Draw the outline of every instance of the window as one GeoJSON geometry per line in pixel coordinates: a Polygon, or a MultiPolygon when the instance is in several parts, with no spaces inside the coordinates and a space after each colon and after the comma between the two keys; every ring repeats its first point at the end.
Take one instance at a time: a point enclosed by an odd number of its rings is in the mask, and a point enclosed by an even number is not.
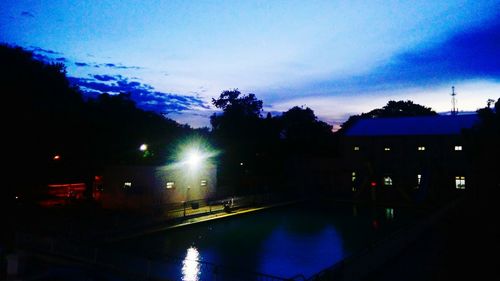
{"type": "Polygon", "coordinates": [[[354,192],[356,191],[356,187],[354,186],[356,179],[356,172],[352,172],[351,176],[351,180],[353,185],[352,187],[352,191],[354,192]]]}
{"type": "Polygon", "coordinates": [[[130,189],[132,185],[132,183],[130,182],[125,182],[123,186],[124,189],[130,189]]]}
{"type": "Polygon", "coordinates": [[[456,189],[460,189],[461,190],[465,189],[465,177],[463,176],[456,176],[455,179],[455,185],[456,189]]]}
{"type": "Polygon", "coordinates": [[[387,220],[391,220],[394,219],[394,209],[392,208],[385,208],[385,216],[387,220]]]}
{"type": "Polygon", "coordinates": [[[386,175],[383,179],[384,185],[387,186],[392,186],[393,182],[391,177],[387,176],[386,175]]]}
{"type": "Polygon", "coordinates": [[[456,151],[462,151],[462,146],[455,146],[454,149],[456,151]]]}
{"type": "Polygon", "coordinates": [[[386,147],[385,146],[384,151],[389,151],[392,149],[390,147],[386,147]]]}
{"type": "Polygon", "coordinates": [[[167,182],[166,185],[166,189],[171,189],[175,187],[175,182],[171,181],[169,182],[167,182]]]}
{"type": "Polygon", "coordinates": [[[201,180],[200,182],[200,186],[205,187],[207,186],[207,180],[201,180]]]}
{"type": "Polygon", "coordinates": [[[421,174],[417,174],[417,184],[415,188],[417,189],[419,188],[421,184],[422,176],[421,174]]]}
{"type": "Polygon", "coordinates": [[[353,149],[355,151],[359,151],[360,149],[360,147],[358,146],[354,146],[353,149]]]}
{"type": "Polygon", "coordinates": [[[418,151],[425,151],[426,147],[425,149],[425,146],[418,146],[418,151]]]}

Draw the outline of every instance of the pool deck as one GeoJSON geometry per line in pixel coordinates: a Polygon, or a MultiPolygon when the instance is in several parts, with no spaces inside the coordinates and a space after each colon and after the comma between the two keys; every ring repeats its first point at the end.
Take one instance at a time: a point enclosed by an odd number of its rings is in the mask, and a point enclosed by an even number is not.
{"type": "Polygon", "coordinates": [[[250,213],[260,211],[271,208],[293,204],[300,201],[295,200],[293,201],[289,201],[264,205],[255,207],[248,207],[234,208],[227,212],[222,209],[211,212],[201,209],[196,213],[185,216],[182,215],[183,211],[181,210],[173,211],[175,212],[169,211],[170,215],[162,220],[152,225],[135,230],[129,231],[119,235],[115,235],[110,239],[107,240],[111,242],[119,241],[167,230],[204,222],[250,213]],[[171,213],[177,213],[177,216],[172,216],[171,213]]]}

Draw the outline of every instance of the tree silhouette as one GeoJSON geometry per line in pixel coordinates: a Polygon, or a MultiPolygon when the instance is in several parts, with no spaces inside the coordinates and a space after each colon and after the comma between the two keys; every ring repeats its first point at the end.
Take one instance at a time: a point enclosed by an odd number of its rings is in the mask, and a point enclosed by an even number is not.
{"type": "Polygon", "coordinates": [[[75,181],[90,181],[91,177],[106,165],[126,164],[164,164],[169,157],[177,140],[202,135],[206,137],[206,133],[201,130],[193,130],[188,126],[183,126],[174,121],[152,112],[148,112],[137,108],[127,92],[117,95],[103,94],[85,103],[78,88],[69,84],[64,66],[35,59],[32,53],[18,47],[0,45],[0,79],[4,101],[3,117],[6,121],[7,151],[4,159],[8,165],[7,173],[15,176],[8,177],[6,187],[2,191],[2,199],[9,200],[19,193],[28,194],[40,189],[48,183],[75,181]],[[141,153],[138,148],[143,143],[148,143],[148,153],[141,153]]]}
{"type": "Polygon", "coordinates": [[[263,102],[257,99],[254,94],[243,95],[236,89],[222,92],[218,98],[212,100],[213,105],[223,111],[219,114],[213,114],[210,119],[212,127],[212,134],[217,146],[223,150],[219,167],[219,180],[221,185],[225,185],[238,192],[249,192],[248,188],[255,180],[258,163],[257,159],[262,148],[265,137],[262,130],[264,121],[260,118],[262,109],[263,102]]]}
{"type": "Polygon", "coordinates": [[[490,107],[492,102],[488,100],[488,106],[477,111],[479,118],[478,124],[471,129],[465,130],[466,147],[469,147],[466,151],[468,158],[471,162],[471,174],[475,185],[471,191],[476,199],[480,201],[482,205],[487,205],[493,209],[497,209],[497,201],[500,194],[500,169],[498,164],[500,157],[500,124],[500,97],[495,103],[493,108],[490,107]]]}
{"type": "Polygon", "coordinates": [[[296,106],[281,114],[283,115],[279,118],[281,126],[281,137],[287,146],[288,154],[294,153],[323,154],[321,155],[329,154],[332,150],[333,137],[332,126],[318,119],[310,108],[303,108],[296,106]]]}

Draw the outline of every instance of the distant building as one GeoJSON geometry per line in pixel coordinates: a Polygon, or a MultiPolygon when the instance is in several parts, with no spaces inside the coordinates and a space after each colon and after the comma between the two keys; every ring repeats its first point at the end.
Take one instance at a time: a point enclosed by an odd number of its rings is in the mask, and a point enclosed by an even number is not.
{"type": "Polygon", "coordinates": [[[463,129],[470,128],[479,120],[476,114],[465,115],[383,118],[361,119],[345,132],[342,147],[344,158],[340,188],[343,193],[351,192],[355,197],[365,197],[375,199],[418,202],[428,200],[445,200],[471,187],[470,169],[466,154],[468,148],[465,144],[462,133],[463,129]]]}
{"type": "Polygon", "coordinates": [[[188,167],[178,168],[170,166],[118,166],[108,167],[100,177],[98,184],[94,184],[93,197],[99,200],[104,208],[146,210],[152,207],[165,206],[169,204],[181,203],[189,201],[208,199],[215,194],[216,186],[216,166],[208,164],[198,170],[192,172],[188,167]]]}

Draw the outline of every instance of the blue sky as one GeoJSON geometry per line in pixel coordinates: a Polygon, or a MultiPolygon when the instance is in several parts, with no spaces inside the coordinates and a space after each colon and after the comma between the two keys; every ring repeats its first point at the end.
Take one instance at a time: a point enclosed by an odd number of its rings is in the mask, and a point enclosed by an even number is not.
{"type": "Polygon", "coordinates": [[[390,99],[409,99],[443,112],[451,108],[450,93],[452,84],[456,87],[459,110],[469,111],[485,106],[488,98],[500,98],[500,1],[215,1],[145,1],[115,0],[105,1],[5,0],[0,3],[0,42],[21,46],[33,50],[39,57],[65,63],[71,80],[91,95],[107,92],[129,91],[141,107],[163,113],[174,119],[197,127],[210,124],[208,117],[214,110],[209,101],[223,90],[237,88],[244,93],[253,93],[263,100],[266,111],[284,111],[296,105],[311,107],[321,119],[332,124],[339,124],[349,116],[382,106],[390,99]]]}

